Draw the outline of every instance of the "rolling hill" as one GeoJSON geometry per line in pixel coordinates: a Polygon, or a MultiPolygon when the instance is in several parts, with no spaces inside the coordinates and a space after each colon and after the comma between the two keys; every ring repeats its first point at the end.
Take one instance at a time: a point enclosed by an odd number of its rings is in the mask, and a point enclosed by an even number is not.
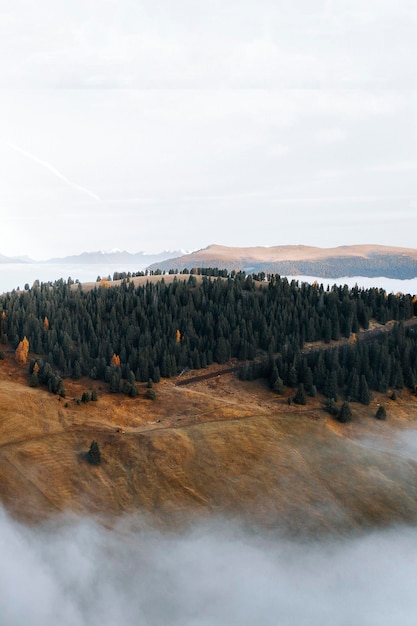
{"type": "Polygon", "coordinates": [[[216,267],[232,270],[243,270],[249,273],[254,272],[276,273],[283,275],[308,275],[326,278],[336,278],[344,276],[365,276],[370,277],[385,276],[389,278],[409,279],[417,276],[417,250],[413,249],[374,245],[356,245],[331,248],[322,248],[306,246],[287,246],[239,248],[214,245],[189,254],[152,264],[148,268],[153,271],[159,269],[167,272],[171,269],[180,271],[184,269],[216,267]]]}
{"type": "Polygon", "coordinates": [[[145,518],[154,525],[166,528],[186,525],[196,519],[219,516],[238,517],[249,526],[283,530],[290,533],[340,534],[417,518],[417,464],[413,454],[400,447],[401,436],[415,436],[417,399],[405,390],[397,403],[378,393],[369,407],[353,404],[354,420],[349,424],[340,424],[323,411],[323,398],[310,398],[306,406],[288,406],[286,398],[272,393],[263,381],[241,382],[232,373],[222,374],[220,366],[210,366],[211,378],[191,380],[181,387],[166,379],[157,386],[157,400],[145,400],[145,385],[141,386],[138,398],[133,399],[98,388],[99,401],[86,404],[76,402],[90,380],[68,381],[66,400],[27,385],[27,374],[7,355],[0,363],[0,412],[2,424],[0,435],[1,501],[14,516],[33,523],[67,512],[95,517],[110,526],[122,514],[128,514],[138,523],[145,518]],[[96,440],[101,448],[102,462],[97,468],[88,464],[84,456],[92,440],[96,440]],[[388,420],[384,423],[374,419],[376,407],[381,401],[387,406],[388,420]]]}

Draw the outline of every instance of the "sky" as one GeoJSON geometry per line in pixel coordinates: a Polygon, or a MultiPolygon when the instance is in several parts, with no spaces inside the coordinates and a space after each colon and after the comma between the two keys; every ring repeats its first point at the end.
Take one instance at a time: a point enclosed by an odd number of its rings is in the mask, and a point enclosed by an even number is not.
{"type": "Polygon", "coordinates": [[[196,250],[212,243],[234,246],[302,244],[329,247],[348,244],[369,243],[414,247],[417,228],[417,75],[414,68],[417,56],[417,5],[414,0],[226,0],[158,0],[16,0],[0,8],[0,214],[2,233],[0,253],[8,256],[28,255],[37,260],[89,251],[118,249],[131,251],[196,250]]]}

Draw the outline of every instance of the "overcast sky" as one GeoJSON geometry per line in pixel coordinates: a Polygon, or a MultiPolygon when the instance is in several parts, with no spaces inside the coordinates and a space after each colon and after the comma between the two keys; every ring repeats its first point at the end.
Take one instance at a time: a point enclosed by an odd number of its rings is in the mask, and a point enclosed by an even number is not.
{"type": "Polygon", "coordinates": [[[102,249],[157,252],[163,249],[196,249],[214,243],[236,246],[298,244],[329,246],[358,243],[375,243],[416,247],[417,217],[417,38],[417,3],[413,0],[239,0],[151,0],[15,0],[0,9],[0,203],[2,234],[0,252],[7,255],[27,254],[36,259],[102,249]]]}

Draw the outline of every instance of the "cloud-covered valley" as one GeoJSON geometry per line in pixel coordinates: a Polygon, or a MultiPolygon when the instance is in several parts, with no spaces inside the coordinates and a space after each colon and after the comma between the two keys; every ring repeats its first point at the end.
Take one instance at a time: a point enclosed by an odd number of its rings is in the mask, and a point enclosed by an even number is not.
{"type": "Polygon", "coordinates": [[[2,512],[1,519],[0,609],[3,623],[9,626],[62,624],[66,625],[113,626],[117,624],[151,626],[228,626],[235,625],[289,626],[364,625],[368,626],[413,625],[417,609],[417,537],[413,528],[395,528],[358,537],[323,541],[290,540],[271,532],[265,536],[249,533],[229,522],[198,526],[180,533],[161,533],[150,528],[135,531],[107,530],[86,521],[64,521],[58,525],[30,528],[19,525],[2,512]]]}

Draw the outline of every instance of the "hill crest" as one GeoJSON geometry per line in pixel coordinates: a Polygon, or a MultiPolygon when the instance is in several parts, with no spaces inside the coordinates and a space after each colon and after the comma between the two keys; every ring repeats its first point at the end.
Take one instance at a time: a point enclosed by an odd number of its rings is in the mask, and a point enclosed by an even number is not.
{"type": "Polygon", "coordinates": [[[308,275],[334,278],[359,275],[372,277],[383,276],[390,278],[413,278],[417,276],[417,250],[413,249],[372,244],[365,244],[327,248],[299,245],[290,245],[266,247],[231,247],[214,244],[189,254],[150,265],[149,270],[160,269],[164,271],[190,269],[196,267],[215,267],[253,272],[277,273],[284,275],[308,275]]]}

